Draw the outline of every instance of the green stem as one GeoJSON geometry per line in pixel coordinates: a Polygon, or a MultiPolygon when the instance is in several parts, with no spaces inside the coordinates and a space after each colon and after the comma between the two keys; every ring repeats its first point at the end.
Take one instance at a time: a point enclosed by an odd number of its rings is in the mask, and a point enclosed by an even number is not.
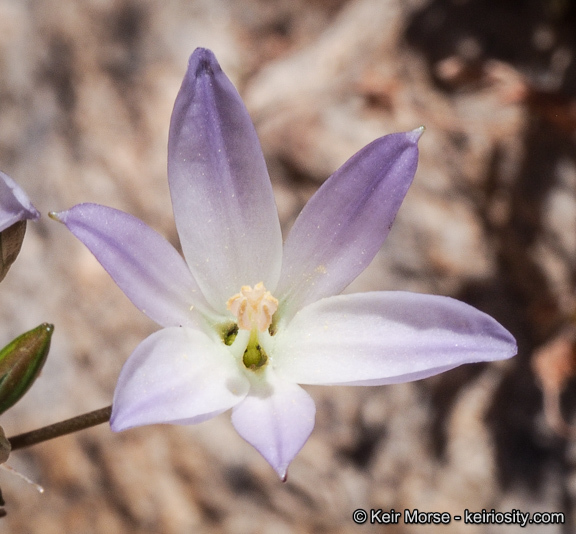
{"type": "Polygon", "coordinates": [[[112,405],[104,408],[90,412],[44,427],[8,438],[12,451],[46,441],[104,423],[110,420],[112,405]]]}

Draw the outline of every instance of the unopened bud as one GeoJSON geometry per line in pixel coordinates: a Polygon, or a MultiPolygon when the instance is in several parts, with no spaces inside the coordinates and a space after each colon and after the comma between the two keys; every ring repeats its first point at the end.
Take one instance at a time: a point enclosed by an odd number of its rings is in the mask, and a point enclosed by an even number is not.
{"type": "Polygon", "coordinates": [[[49,350],[51,338],[54,328],[52,324],[45,323],[19,336],[0,351],[0,414],[15,404],[28,390],[39,374],[46,360],[49,350]]]}

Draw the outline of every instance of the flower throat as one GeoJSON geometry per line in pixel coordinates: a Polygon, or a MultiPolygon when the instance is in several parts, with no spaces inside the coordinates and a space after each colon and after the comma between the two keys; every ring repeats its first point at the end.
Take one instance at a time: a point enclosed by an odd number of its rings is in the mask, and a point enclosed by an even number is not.
{"type": "Polygon", "coordinates": [[[237,327],[228,333],[225,342],[230,345],[236,337],[238,329],[250,331],[250,337],[243,355],[243,363],[246,368],[252,370],[257,370],[263,367],[267,362],[268,358],[260,343],[260,335],[266,333],[272,322],[272,318],[278,307],[278,300],[264,287],[264,283],[260,282],[253,287],[249,286],[242,286],[240,292],[229,299],[226,307],[237,317],[237,327]]]}

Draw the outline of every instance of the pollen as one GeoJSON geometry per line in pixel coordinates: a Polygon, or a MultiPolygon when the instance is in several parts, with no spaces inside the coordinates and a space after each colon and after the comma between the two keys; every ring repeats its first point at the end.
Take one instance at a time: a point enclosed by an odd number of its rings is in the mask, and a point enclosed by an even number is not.
{"type": "Polygon", "coordinates": [[[255,327],[261,332],[267,330],[272,322],[272,318],[278,307],[278,300],[267,290],[261,281],[252,288],[251,286],[242,286],[240,292],[229,299],[227,303],[227,309],[231,311],[237,318],[237,324],[240,329],[251,330],[255,327]]]}

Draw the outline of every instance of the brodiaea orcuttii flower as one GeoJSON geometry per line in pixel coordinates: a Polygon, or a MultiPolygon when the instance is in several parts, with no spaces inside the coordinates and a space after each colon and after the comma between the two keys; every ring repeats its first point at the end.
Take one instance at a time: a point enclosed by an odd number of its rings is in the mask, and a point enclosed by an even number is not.
{"type": "Polygon", "coordinates": [[[287,467],[309,437],[314,425],[315,407],[312,398],[297,384],[379,385],[421,379],[466,363],[507,358],[517,353],[514,338],[491,317],[465,304],[446,297],[397,292],[338,295],[367,266],[381,246],[413,178],[417,164],[417,141],[423,129],[381,137],[360,151],[329,178],[303,209],[283,245],[272,189],[256,133],[240,97],[209,50],[197,49],[192,56],[172,114],[168,148],[168,172],[175,219],[186,262],[162,236],[131,215],[103,206],[85,203],[55,215],[88,247],[134,304],[164,328],[141,342],[124,366],[115,391],[111,427],[116,431],[152,423],[196,424],[232,408],[232,421],[236,429],[285,479],[287,467]]]}
{"type": "Polygon", "coordinates": [[[41,216],[32,204],[24,191],[6,174],[0,172],[0,232],[8,228],[18,222],[28,220],[36,220],[41,216]]]}
{"type": "Polygon", "coordinates": [[[0,281],[2,281],[18,255],[24,238],[27,220],[36,220],[41,216],[32,204],[24,191],[8,176],[0,171],[0,281]]]}

